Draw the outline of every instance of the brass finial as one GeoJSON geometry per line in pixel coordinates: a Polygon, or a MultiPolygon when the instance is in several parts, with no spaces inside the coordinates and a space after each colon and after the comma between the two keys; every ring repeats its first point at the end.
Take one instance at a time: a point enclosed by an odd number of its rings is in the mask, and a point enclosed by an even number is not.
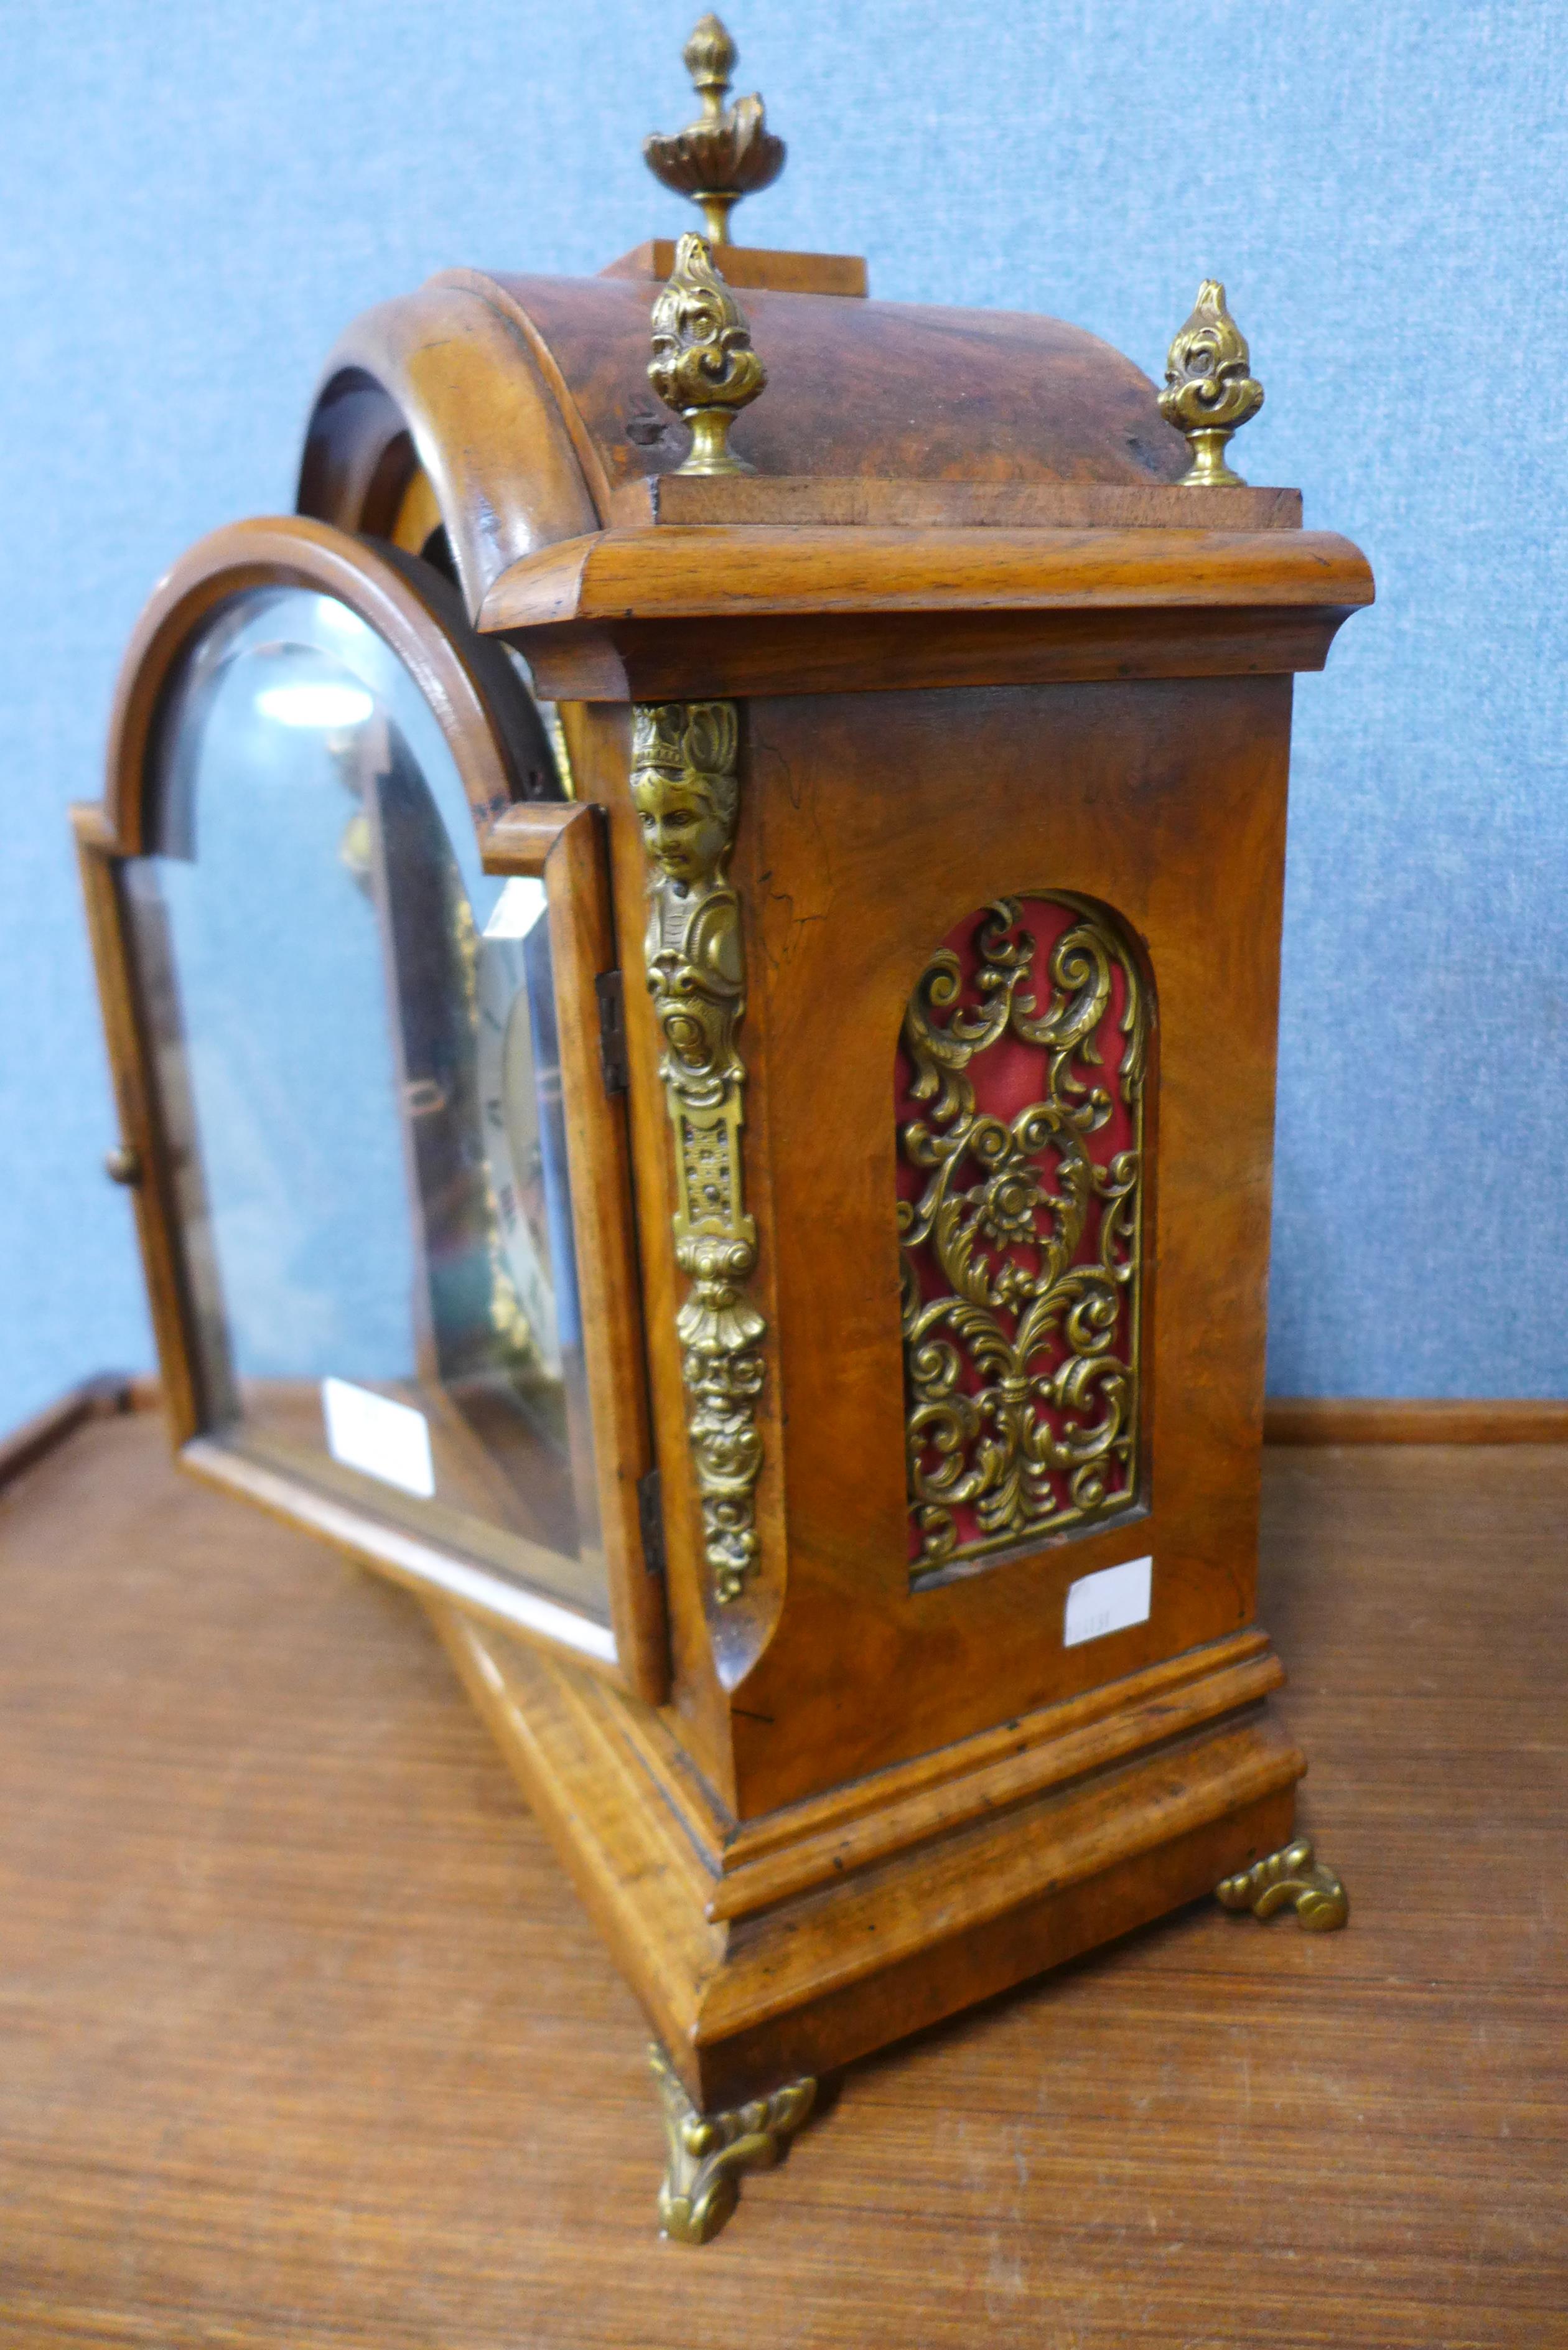
{"type": "Polygon", "coordinates": [[[783,169],[786,153],[785,143],[766,130],[763,100],[754,93],[722,107],[739,52],[723,25],[711,12],[699,21],[683,49],[683,60],[702,101],[702,117],[677,135],[652,134],[644,141],[644,158],[658,179],[674,192],[691,196],[703,212],[711,242],[718,246],[729,243],[729,212],[742,196],[770,185],[783,169]]]}
{"type": "Polygon", "coordinates": [[[706,475],[752,473],[754,469],[729,450],[728,434],[735,412],[761,394],[767,380],[763,363],[751,346],[749,326],[737,300],[715,270],[708,243],[693,232],[679,239],[672,275],[653,306],[651,318],[653,356],[647,373],[659,399],[683,417],[693,432],[693,445],[678,473],[706,475]]]}
{"type": "Polygon", "coordinates": [[[1193,452],[1192,462],[1179,486],[1246,485],[1226,462],[1224,448],[1236,430],[1258,411],[1264,400],[1263,387],[1251,376],[1249,346],[1228,311],[1223,284],[1207,279],[1199,287],[1194,309],[1169,348],[1165,388],[1158,396],[1162,415],[1184,433],[1193,452]]]}

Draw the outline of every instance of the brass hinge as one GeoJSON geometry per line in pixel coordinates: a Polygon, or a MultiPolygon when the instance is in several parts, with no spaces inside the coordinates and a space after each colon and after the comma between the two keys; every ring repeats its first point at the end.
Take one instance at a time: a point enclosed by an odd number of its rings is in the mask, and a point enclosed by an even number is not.
{"type": "Polygon", "coordinates": [[[666,1564],[660,1472],[655,1468],[639,1479],[637,1487],[639,1524],[646,1571],[651,1575],[663,1577],[666,1564]]]}
{"type": "Polygon", "coordinates": [[[595,983],[599,1012],[599,1048],[602,1075],[606,1094],[612,1097],[627,1093],[629,1084],[629,1066],[628,1056],[623,983],[620,969],[614,969],[597,976],[595,983]]]}

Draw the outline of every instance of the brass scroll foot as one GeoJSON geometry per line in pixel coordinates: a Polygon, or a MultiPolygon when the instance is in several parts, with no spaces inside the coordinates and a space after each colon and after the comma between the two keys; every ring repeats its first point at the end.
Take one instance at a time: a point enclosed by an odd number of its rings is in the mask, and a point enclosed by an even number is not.
{"type": "Polygon", "coordinates": [[[659,2089],[668,2148],[666,2174],[658,2197],[660,2231],[670,2241],[701,2245],[717,2234],[736,2208],[742,2171],[774,2167],[783,2158],[789,2139],[811,2112],[818,2084],[805,2076],[758,2100],[705,2116],[695,2107],[661,2047],[651,2043],[648,2055],[659,2089]]]}
{"type": "Polygon", "coordinates": [[[1312,1843],[1300,1837],[1243,1872],[1222,1880],[1215,1890],[1220,1905],[1235,1912],[1250,1908],[1257,1918],[1265,1919],[1288,1904],[1294,1908],[1300,1926],[1307,1931],[1329,1931],[1345,1926],[1348,1917],[1348,1900],[1343,1882],[1329,1867],[1314,1860],[1312,1843]]]}

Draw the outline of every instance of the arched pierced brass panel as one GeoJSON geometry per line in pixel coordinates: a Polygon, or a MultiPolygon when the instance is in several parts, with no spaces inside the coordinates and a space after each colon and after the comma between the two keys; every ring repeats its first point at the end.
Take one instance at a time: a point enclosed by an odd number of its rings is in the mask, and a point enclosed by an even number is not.
{"type": "Polygon", "coordinates": [[[1096,1527],[1139,1499],[1139,1350],[1145,1211],[1144,1104],[1153,1008],[1151,988],[1116,916],[1087,899],[1054,893],[1001,899],[958,922],[926,966],[907,1009],[897,1065],[896,1095],[911,1572],[916,1577],[971,1567],[1044,1535],[1096,1527]]]}

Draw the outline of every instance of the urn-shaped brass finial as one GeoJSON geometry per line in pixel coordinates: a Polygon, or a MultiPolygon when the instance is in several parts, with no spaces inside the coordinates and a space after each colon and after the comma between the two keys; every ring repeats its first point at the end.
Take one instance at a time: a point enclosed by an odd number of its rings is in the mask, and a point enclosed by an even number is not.
{"type": "Polygon", "coordinates": [[[764,365],[751,345],[749,326],[738,302],[715,268],[707,242],[694,232],[679,239],[672,275],[653,306],[651,319],[653,355],[647,372],[659,399],[681,414],[693,432],[693,446],[678,471],[683,474],[746,473],[755,470],[728,449],[728,434],[735,412],[758,396],[767,381],[764,365]]]}
{"type": "Polygon", "coordinates": [[[1162,415],[1184,433],[1192,450],[1192,463],[1180,486],[1245,485],[1226,461],[1225,448],[1231,436],[1263,404],[1263,386],[1251,376],[1249,346],[1228,311],[1223,284],[1208,279],[1200,286],[1194,309],[1169,348],[1165,388],[1158,396],[1162,415]]]}
{"type": "Polygon", "coordinates": [[[722,106],[739,53],[722,23],[711,12],[700,20],[684,47],[683,60],[702,101],[702,117],[677,135],[652,134],[644,141],[644,157],[651,170],[666,187],[691,197],[702,210],[711,241],[719,245],[729,242],[729,213],[742,196],[769,185],[781,172],[787,154],[784,141],[766,130],[763,100],[754,94],[722,106]]]}

